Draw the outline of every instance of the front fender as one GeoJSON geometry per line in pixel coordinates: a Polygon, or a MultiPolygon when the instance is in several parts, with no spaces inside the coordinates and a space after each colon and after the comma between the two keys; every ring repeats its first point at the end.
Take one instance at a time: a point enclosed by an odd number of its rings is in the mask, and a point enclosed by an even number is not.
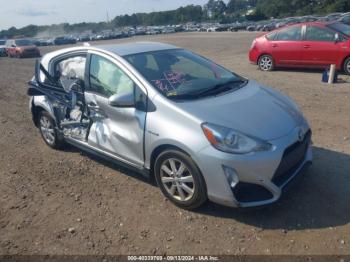
{"type": "MultiPolygon", "coordinates": [[[[150,170],[151,166],[152,154],[158,150],[156,149],[163,148],[169,148],[174,147],[179,149],[187,154],[196,162],[197,162],[196,155],[194,151],[189,147],[187,145],[176,140],[170,139],[157,139],[154,143],[147,145],[145,152],[146,153],[145,158],[145,167],[150,170]]],[[[146,132],[146,137],[147,141],[153,139],[149,136],[153,136],[155,135],[149,133],[147,134],[146,132]]]]}

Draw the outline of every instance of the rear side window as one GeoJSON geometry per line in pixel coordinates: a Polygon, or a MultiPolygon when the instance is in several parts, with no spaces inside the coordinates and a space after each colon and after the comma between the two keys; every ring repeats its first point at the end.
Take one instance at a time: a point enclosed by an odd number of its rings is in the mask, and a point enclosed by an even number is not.
{"type": "Polygon", "coordinates": [[[335,32],[332,31],[325,28],[321,28],[316,26],[307,26],[305,40],[310,41],[321,41],[334,42],[335,40],[335,32]]]}
{"type": "Polygon", "coordinates": [[[301,26],[294,26],[292,27],[288,27],[279,31],[275,39],[275,40],[280,41],[300,41],[301,39],[301,26]]]}

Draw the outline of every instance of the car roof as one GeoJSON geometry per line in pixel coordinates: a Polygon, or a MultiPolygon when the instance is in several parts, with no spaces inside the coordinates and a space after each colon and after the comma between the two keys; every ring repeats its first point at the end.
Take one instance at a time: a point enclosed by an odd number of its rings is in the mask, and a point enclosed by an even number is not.
{"type": "Polygon", "coordinates": [[[332,24],[335,22],[328,22],[312,21],[314,22],[309,22],[295,23],[289,24],[285,26],[278,28],[272,31],[272,32],[281,30],[289,27],[298,26],[305,26],[303,25],[310,26],[322,26],[320,27],[326,26],[330,24],[332,24]]]}
{"type": "Polygon", "coordinates": [[[313,26],[311,25],[320,26],[327,26],[325,25],[330,24],[330,22],[314,21],[310,21],[312,22],[307,22],[292,24],[295,25],[306,25],[313,26]]]}
{"type": "Polygon", "coordinates": [[[136,54],[141,53],[157,51],[173,49],[178,49],[180,48],[169,44],[168,44],[156,42],[130,42],[132,43],[127,43],[108,45],[97,45],[92,47],[96,47],[95,48],[114,53],[120,56],[124,56],[136,54]]]}
{"type": "Polygon", "coordinates": [[[127,42],[129,43],[124,43],[109,45],[90,45],[78,46],[61,49],[45,54],[41,60],[42,65],[47,68],[50,61],[54,58],[60,55],[71,52],[80,51],[86,51],[91,50],[102,51],[108,52],[120,57],[130,55],[141,53],[156,51],[176,49],[180,48],[173,45],[155,42],[127,42]]]}

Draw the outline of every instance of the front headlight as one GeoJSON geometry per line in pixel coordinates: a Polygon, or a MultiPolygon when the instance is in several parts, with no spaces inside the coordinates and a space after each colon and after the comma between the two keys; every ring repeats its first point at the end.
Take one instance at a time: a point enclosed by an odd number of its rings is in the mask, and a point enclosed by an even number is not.
{"type": "Polygon", "coordinates": [[[250,137],[232,129],[217,125],[209,123],[203,123],[201,126],[204,133],[209,142],[217,149],[224,152],[238,154],[246,154],[252,152],[267,151],[272,149],[272,145],[266,142],[259,139],[250,137]]]}

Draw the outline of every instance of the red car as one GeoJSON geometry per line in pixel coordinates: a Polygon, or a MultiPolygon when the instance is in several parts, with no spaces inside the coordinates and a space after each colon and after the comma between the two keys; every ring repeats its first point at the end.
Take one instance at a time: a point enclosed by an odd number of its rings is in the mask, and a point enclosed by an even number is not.
{"type": "Polygon", "coordinates": [[[257,38],[253,42],[249,54],[249,60],[253,63],[258,65],[261,70],[266,71],[270,71],[277,67],[296,67],[325,68],[330,66],[330,64],[335,64],[338,70],[343,70],[346,74],[350,74],[350,26],[339,22],[329,23],[312,22],[308,23],[304,23],[287,26],[271,32],[257,38]]]}
{"type": "Polygon", "coordinates": [[[6,45],[6,51],[8,56],[11,57],[15,57],[19,58],[26,57],[40,57],[40,52],[38,48],[34,44],[31,40],[25,39],[17,39],[15,40],[7,40],[6,45]]]}

